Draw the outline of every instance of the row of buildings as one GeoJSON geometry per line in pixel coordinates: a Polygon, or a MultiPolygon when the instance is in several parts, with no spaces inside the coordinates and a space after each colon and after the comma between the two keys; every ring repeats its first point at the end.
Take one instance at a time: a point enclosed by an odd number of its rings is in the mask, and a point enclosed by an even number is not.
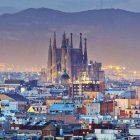
{"type": "MultiPolygon", "coordinates": [[[[63,84],[41,84],[38,80],[37,84],[30,84],[30,81],[26,84],[19,84],[15,85],[10,91],[0,94],[0,106],[1,110],[0,125],[0,137],[4,138],[27,139],[31,138],[38,139],[67,139],[71,138],[76,139],[97,139],[102,140],[106,135],[106,139],[121,139],[128,138],[130,139],[135,137],[140,138],[139,134],[140,108],[140,100],[136,93],[132,91],[133,97],[125,96],[125,98],[119,93],[115,100],[113,94],[117,94],[115,90],[111,92],[102,87],[102,83],[93,83],[84,83],[81,89],[77,91],[77,87],[82,85],[76,83],[75,91],[72,97],[63,84]]],[[[13,86],[11,79],[9,84],[3,86],[8,87],[13,86]]],[[[5,82],[8,83],[8,81],[5,82]]]]}
{"type": "Polygon", "coordinates": [[[29,140],[29,139],[40,140],[75,140],[90,140],[109,140],[140,139],[140,105],[139,86],[133,86],[130,81],[124,82],[122,87],[120,85],[120,81],[109,80],[105,81],[105,75],[102,69],[102,64],[96,62],[88,61],[87,44],[87,39],[84,39],[84,47],[83,44],[82,35],[80,32],[80,40],[79,47],[73,47],[73,37],[70,33],[70,39],[66,37],[65,33],[63,34],[61,47],[57,47],[56,38],[56,34],[54,33],[53,45],[50,40],[48,55],[48,64],[47,69],[43,70],[40,75],[35,75],[31,78],[25,79],[24,77],[19,79],[12,79],[13,77],[5,80],[0,85],[0,135],[0,139],[29,140]]]}

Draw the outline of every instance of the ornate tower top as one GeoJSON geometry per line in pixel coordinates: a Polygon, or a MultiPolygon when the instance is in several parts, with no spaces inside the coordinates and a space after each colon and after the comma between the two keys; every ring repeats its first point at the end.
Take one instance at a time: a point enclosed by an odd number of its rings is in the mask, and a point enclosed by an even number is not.
{"type": "Polygon", "coordinates": [[[65,32],[64,32],[62,40],[62,48],[66,48],[66,36],[65,32]]]}
{"type": "Polygon", "coordinates": [[[53,48],[56,48],[57,47],[56,42],[56,33],[54,31],[54,37],[53,44],[53,48]]]}
{"type": "Polygon", "coordinates": [[[87,50],[87,38],[83,39],[85,40],[85,44],[84,53],[84,64],[87,64],[88,63],[87,50]]]}
{"type": "Polygon", "coordinates": [[[66,42],[66,46],[69,47],[69,39],[67,37],[66,42]]]}
{"type": "Polygon", "coordinates": [[[72,49],[73,47],[73,34],[71,32],[70,37],[71,35],[70,40],[71,38],[70,42],[71,40],[70,45],[72,49]]]}
{"type": "Polygon", "coordinates": [[[80,42],[79,47],[82,51],[82,33],[80,33],[80,42]]]}
{"type": "Polygon", "coordinates": [[[51,39],[50,37],[49,46],[51,49],[51,39]]]}
{"type": "MultiPolygon", "coordinates": [[[[47,71],[47,81],[52,82],[52,51],[51,38],[50,39],[49,44],[48,57],[47,71]]],[[[46,77],[45,75],[44,79],[46,77]]]]}

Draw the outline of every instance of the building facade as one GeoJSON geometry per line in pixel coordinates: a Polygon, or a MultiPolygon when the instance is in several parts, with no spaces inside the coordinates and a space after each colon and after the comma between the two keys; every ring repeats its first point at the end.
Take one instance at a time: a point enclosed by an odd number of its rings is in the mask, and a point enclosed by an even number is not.
{"type": "Polygon", "coordinates": [[[54,32],[53,46],[51,43],[51,38],[50,41],[49,49],[48,54],[48,59],[47,76],[47,81],[50,82],[59,82],[60,76],[65,69],[70,77],[70,81],[71,81],[78,78],[78,73],[82,71],[85,71],[87,66],[88,60],[87,55],[88,57],[87,53],[86,38],[85,41],[85,45],[83,50],[82,37],[82,33],[80,33],[80,42],[79,47],[75,48],[73,46],[73,41],[72,32],[70,35],[70,39],[66,37],[66,35],[65,33],[63,34],[61,47],[57,47],[56,40],[56,35],[54,32]]]}
{"type": "MultiPolygon", "coordinates": [[[[56,34],[54,33],[53,43],[51,43],[51,38],[50,40],[48,54],[47,74],[47,82],[51,82],[56,83],[60,82],[61,76],[65,70],[69,77],[70,78],[69,81],[71,83],[78,80],[81,81],[89,80],[100,81],[104,81],[104,71],[102,71],[102,64],[97,62],[93,63],[93,61],[90,61],[89,65],[88,62],[87,43],[87,39],[85,38],[83,44],[82,33],[80,33],[80,37],[79,46],[74,47],[73,42],[73,34],[71,33],[69,39],[64,32],[62,38],[62,42],[60,47],[57,46],[56,39],[56,34]]],[[[44,73],[41,74],[44,75],[44,73]]]]}

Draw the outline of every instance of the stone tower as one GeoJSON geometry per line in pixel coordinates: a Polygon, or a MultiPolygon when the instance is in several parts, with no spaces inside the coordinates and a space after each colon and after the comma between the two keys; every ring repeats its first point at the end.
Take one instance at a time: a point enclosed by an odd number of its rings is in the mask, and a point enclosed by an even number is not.
{"type": "Polygon", "coordinates": [[[85,41],[84,53],[83,60],[84,70],[85,72],[88,64],[88,62],[87,49],[87,39],[85,37],[84,41],[85,41]]]}
{"type": "Polygon", "coordinates": [[[66,68],[67,72],[70,77],[70,82],[72,82],[72,62],[71,64],[72,60],[72,57],[71,59],[72,55],[71,52],[72,48],[71,50],[72,46],[71,47],[72,43],[72,39],[71,37],[71,41],[70,46],[68,42],[67,50],[66,63],[66,68]]]}
{"type": "Polygon", "coordinates": [[[51,37],[50,40],[49,46],[48,57],[48,66],[47,64],[48,68],[47,74],[48,76],[47,77],[47,81],[50,82],[52,82],[52,50],[51,41],[51,37]]]}
{"type": "Polygon", "coordinates": [[[53,42],[52,55],[52,81],[56,81],[57,79],[57,63],[56,52],[57,48],[56,43],[56,35],[54,31],[54,38],[53,42]]]}
{"type": "Polygon", "coordinates": [[[67,46],[66,40],[66,36],[64,31],[62,42],[62,47],[61,45],[62,50],[61,54],[62,52],[61,57],[61,72],[63,72],[66,68],[66,58],[67,48],[66,44],[67,46]]]}

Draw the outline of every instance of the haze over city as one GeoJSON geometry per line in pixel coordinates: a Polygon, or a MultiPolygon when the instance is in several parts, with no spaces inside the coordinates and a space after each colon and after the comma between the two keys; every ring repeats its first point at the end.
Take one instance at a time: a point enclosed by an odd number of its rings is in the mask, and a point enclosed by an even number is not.
{"type": "Polygon", "coordinates": [[[0,140],[93,140],[140,140],[140,66],[139,62],[140,58],[140,0],[0,0],[0,140]]]}
{"type": "Polygon", "coordinates": [[[75,44],[78,48],[79,44],[78,38],[81,31],[88,38],[89,58],[94,61],[98,61],[103,62],[103,65],[119,65],[127,67],[133,70],[140,70],[140,67],[135,60],[139,60],[139,53],[140,33],[139,29],[140,17],[140,1],[138,0],[82,0],[39,0],[21,0],[20,2],[17,0],[1,0],[0,7],[1,18],[0,25],[0,50],[0,65],[9,65],[10,67],[14,67],[19,70],[36,68],[40,68],[47,65],[47,53],[49,42],[49,38],[53,36],[53,32],[56,32],[57,36],[57,44],[59,48],[61,45],[61,41],[59,41],[62,36],[63,32],[66,31],[68,37],[71,31],[74,35],[75,44]],[[58,10],[66,12],[78,12],[80,13],[69,13],[67,16],[64,12],[54,11],[58,10]],[[10,15],[1,15],[5,13],[14,13],[10,15]],[[52,19],[52,15],[57,15],[55,19],[52,19]],[[28,8],[41,8],[39,9],[32,9],[28,10],[28,8]],[[63,21],[59,21],[60,17],[62,17],[63,21]],[[118,9],[118,10],[111,9],[113,8],[118,9]],[[22,17],[22,23],[20,18],[20,17],[22,17]],[[85,12],[79,12],[84,10],[85,12]],[[41,14],[42,18],[39,18],[41,14]],[[26,18],[30,16],[30,19],[26,18]],[[75,33],[75,27],[77,30],[75,33]],[[104,11],[101,9],[106,9],[104,11]],[[70,18],[72,20],[69,22],[70,18]],[[61,28],[56,28],[59,26],[61,28]],[[69,19],[67,18],[69,15],[69,19]],[[51,24],[54,22],[55,24],[51,24]],[[49,8],[51,9],[44,9],[49,8]]]}

